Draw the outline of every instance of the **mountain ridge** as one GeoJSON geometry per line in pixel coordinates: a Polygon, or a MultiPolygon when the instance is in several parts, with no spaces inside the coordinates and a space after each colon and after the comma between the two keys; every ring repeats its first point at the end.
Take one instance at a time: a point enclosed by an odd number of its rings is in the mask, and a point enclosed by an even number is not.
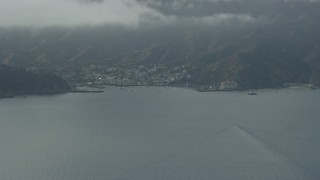
{"type": "MultiPolygon", "coordinates": [[[[37,30],[13,28],[0,31],[0,62],[11,65],[26,67],[60,68],[67,67],[72,67],[80,69],[89,65],[122,66],[158,65],[171,67],[185,66],[190,76],[188,82],[195,84],[218,84],[224,81],[237,81],[242,87],[249,88],[278,87],[287,82],[308,83],[315,83],[320,81],[320,26],[318,19],[320,15],[320,2],[294,1],[285,2],[278,0],[276,4],[261,0],[262,5],[256,8],[257,1],[247,0],[240,5],[240,1],[216,2],[210,3],[203,1],[208,7],[202,6],[198,8],[208,8],[221,9],[215,12],[211,10],[195,18],[183,4],[175,11],[169,10],[176,6],[171,0],[166,4],[154,3],[158,1],[140,0],[141,4],[148,2],[148,6],[168,15],[181,18],[181,21],[163,23],[143,20],[144,26],[137,28],[131,28],[120,26],[111,26],[87,27],[70,29],[61,27],[55,27],[37,30]],[[259,13],[259,8],[266,8],[259,13]],[[240,14],[248,14],[245,16],[236,16],[240,14]],[[238,3],[240,9],[235,8],[238,3]],[[212,16],[208,23],[208,16],[212,16]],[[247,17],[254,17],[248,21],[247,17]]],[[[176,83],[186,83],[186,78],[178,80],[176,83]]],[[[190,5],[191,1],[182,1],[190,5]]]]}

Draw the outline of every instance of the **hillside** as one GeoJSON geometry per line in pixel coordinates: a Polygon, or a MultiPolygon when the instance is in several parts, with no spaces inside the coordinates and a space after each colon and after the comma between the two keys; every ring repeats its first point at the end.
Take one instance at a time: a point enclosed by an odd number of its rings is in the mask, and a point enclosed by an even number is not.
{"type": "Polygon", "coordinates": [[[21,68],[15,68],[4,65],[0,65],[0,97],[7,97],[15,95],[24,94],[31,94],[54,93],[59,93],[66,92],[70,90],[70,86],[62,79],[52,74],[36,72],[27,71],[21,68]]]}
{"type": "MultiPolygon", "coordinates": [[[[188,82],[195,84],[218,84],[223,81],[232,80],[237,81],[242,87],[249,88],[276,87],[288,82],[311,83],[320,82],[320,23],[318,19],[320,15],[320,1],[289,1],[275,0],[269,1],[263,0],[258,2],[253,0],[237,1],[200,1],[193,4],[191,0],[179,1],[139,0],[144,5],[156,10],[167,17],[173,17],[177,20],[160,20],[151,16],[141,17],[141,23],[139,27],[135,28],[117,25],[86,26],[75,28],[53,27],[36,29],[28,28],[3,28],[0,32],[0,62],[11,65],[25,67],[39,67],[63,69],[67,67],[77,71],[89,65],[136,67],[143,65],[149,66],[154,64],[172,68],[179,66],[185,67],[189,76],[188,82]]],[[[176,83],[186,83],[186,78],[176,79],[176,83]]]]}

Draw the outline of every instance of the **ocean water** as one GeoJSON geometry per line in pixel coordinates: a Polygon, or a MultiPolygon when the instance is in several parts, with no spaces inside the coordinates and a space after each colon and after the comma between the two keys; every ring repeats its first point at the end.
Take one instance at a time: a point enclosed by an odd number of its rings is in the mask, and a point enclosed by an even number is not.
{"type": "Polygon", "coordinates": [[[246,92],[215,92],[201,93],[186,89],[159,87],[139,87],[120,89],[116,87],[107,87],[104,93],[73,94],[73,93],[59,95],[18,97],[10,99],[0,99],[0,180],[191,180],[232,179],[245,180],[249,179],[264,180],[276,179],[295,180],[320,179],[320,90],[292,89],[273,90],[275,89],[258,90],[258,96],[248,96],[246,92]]]}

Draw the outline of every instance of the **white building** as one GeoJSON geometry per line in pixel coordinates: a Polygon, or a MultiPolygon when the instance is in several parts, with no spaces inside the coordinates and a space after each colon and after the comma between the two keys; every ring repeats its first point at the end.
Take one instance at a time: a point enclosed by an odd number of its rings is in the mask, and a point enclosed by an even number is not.
{"type": "Polygon", "coordinates": [[[232,90],[237,88],[238,86],[237,82],[231,81],[225,81],[227,82],[222,82],[220,88],[220,89],[225,90],[232,90]]]}

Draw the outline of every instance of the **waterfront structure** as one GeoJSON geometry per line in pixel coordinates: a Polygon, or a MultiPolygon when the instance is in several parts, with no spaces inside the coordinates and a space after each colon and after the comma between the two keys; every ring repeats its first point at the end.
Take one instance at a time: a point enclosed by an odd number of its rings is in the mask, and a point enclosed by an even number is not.
{"type": "Polygon", "coordinates": [[[237,89],[238,85],[238,83],[233,81],[224,81],[226,82],[222,82],[220,88],[222,90],[232,90],[237,89]]]}

